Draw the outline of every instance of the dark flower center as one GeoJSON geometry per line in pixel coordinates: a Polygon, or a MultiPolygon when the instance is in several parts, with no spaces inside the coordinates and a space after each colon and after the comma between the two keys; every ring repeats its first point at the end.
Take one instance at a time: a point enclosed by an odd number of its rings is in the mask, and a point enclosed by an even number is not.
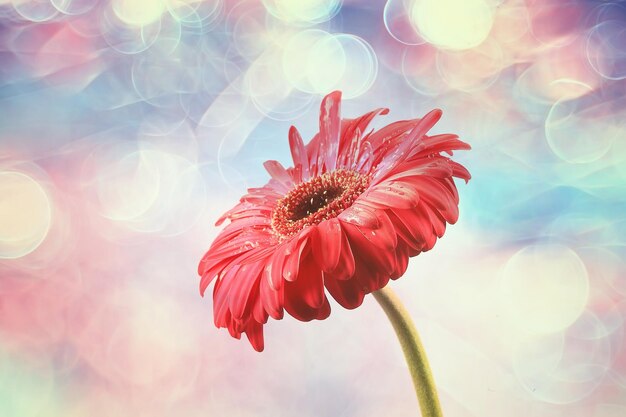
{"type": "Polygon", "coordinates": [[[342,211],[351,206],[358,196],[364,192],[369,184],[370,177],[362,175],[357,172],[339,169],[313,178],[306,182],[299,184],[278,202],[272,216],[272,226],[275,232],[283,237],[289,237],[307,227],[338,216],[342,211]]]}
{"type": "Polygon", "coordinates": [[[298,221],[318,211],[326,206],[331,202],[342,195],[345,190],[340,187],[330,187],[324,191],[314,190],[311,194],[302,196],[301,200],[291,211],[289,221],[298,221]]]}

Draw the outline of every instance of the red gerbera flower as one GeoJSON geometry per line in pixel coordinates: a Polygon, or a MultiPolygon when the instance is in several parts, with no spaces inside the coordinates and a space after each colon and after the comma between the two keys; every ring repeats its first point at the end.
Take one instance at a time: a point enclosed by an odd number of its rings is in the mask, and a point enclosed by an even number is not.
{"type": "Polygon", "coordinates": [[[213,279],[217,277],[213,292],[215,326],[227,328],[232,336],[238,338],[245,332],[256,351],[263,351],[263,325],[269,317],[280,320],[285,312],[302,321],[327,318],[331,312],[326,291],[343,307],[353,309],[362,304],[365,295],[384,287],[390,279],[397,279],[406,271],[408,258],[433,248],[437,238],[444,234],[446,223],[454,224],[458,217],[458,195],[453,176],[469,181],[471,175],[464,167],[441,154],[471,147],[452,134],[426,135],[441,116],[441,110],[433,110],[421,119],[395,122],[377,131],[364,132],[370,122],[377,114],[387,114],[389,109],[378,109],[355,119],[340,119],[340,92],[333,92],[324,98],[321,105],[319,133],[305,146],[295,126],[289,130],[289,140],[294,167],[285,169],[278,161],[267,161],[264,165],[272,178],[265,186],[248,190],[237,205],[218,220],[217,225],[229,218],[230,224],[223,229],[199,263],[200,289],[202,295],[213,279]]]}

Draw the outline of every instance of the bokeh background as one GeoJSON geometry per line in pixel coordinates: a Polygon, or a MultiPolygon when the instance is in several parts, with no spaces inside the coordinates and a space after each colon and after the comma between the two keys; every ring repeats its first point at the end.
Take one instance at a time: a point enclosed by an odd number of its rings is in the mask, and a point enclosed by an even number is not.
{"type": "Polygon", "coordinates": [[[457,133],[474,148],[456,155],[474,174],[468,185],[460,184],[461,219],[431,251],[412,260],[407,275],[392,284],[411,312],[423,336],[447,416],[625,417],[626,411],[626,3],[618,1],[528,0],[260,0],[0,0],[0,417],[211,416],[418,416],[409,375],[392,329],[371,296],[356,311],[345,311],[335,303],[329,320],[304,324],[289,318],[266,326],[266,350],[261,354],[213,326],[211,299],[198,296],[197,262],[218,232],[213,223],[248,187],[262,185],[268,179],[261,162],[275,158],[289,165],[287,130],[294,123],[308,139],[316,132],[319,102],[325,93],[339,88],[344,92],[343,115],[350,118],[379,106],[392,110],[375,124],[419,116],[436,106],[445,112],[435,131],[457,133]]]}

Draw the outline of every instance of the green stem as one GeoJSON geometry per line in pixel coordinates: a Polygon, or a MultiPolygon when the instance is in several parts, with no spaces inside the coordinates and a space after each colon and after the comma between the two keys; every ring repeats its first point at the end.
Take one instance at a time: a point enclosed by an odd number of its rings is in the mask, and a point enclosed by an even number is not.
{"type": "Polygon", "coordinates": [[[395,331],[400,343],[411,374],[418,399],[422,417],[443,417],[434,381],[426,355],[413,321],[399,299],[388,285],[387,286],[373,293],[374,296],[388,317],[395,331]]]}

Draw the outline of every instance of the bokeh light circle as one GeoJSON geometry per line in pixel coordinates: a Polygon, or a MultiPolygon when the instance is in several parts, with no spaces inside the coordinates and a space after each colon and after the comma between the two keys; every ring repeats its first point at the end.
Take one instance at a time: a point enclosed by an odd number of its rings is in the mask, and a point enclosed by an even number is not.
{"type": "MultiPolygon", "coordinates": [[[[161,17],[160,22],[160,29],[157,37],[154,43],[150,47],[149,51],[151,55],[165,56],[173,54],[180,49],[190,49],[190,46],[182,42],[182,26],[180,22],[168,13],[164,13],[161,17]]],[[[197,52],[194,57],[199,58],[197,52]]]]}
{"type": "Polygon", "coordinates": [[[145,51],[158,39],[161,28],[160,14],[158,19],[142,25],[136,25],[128,24],[120,19],[119,15],[109,6],[104,8],[100,17],[100,28],[102,36],[107,44],[116,51],[126,54],[136,54],[145,51]]]}
{"type": "Polygon", "coordinates": [[[184,26],[195,28],[207,28],[218,19],[223,7],[223,0],[165,0],[167,8],[172,16],[184,26]]]}
{"type": "Polygon", "coordinates": [[[322,30],[312,29],[299,32],[289,39],[283,51],[283,70],[288,81],[296,88],[302,91],[313,94],[323,94],[329,91],[338,83],[345,70],[346,62],[345,53],[340,42],[330,34],[322,30]]]}
{"type": "Polygon", "coordinates": [[[416,48],[411,48],[404,51],[402,58],[401,68],[404,79],[410,88],[423,95],[432,96],[436,96],[444,93],[450,89],[449,85],[445,82],[437,70],[437,65],[436,60],[437,54],[437,50],[429,45],[423,45],[416,48]]]}
{"type": "Polygon", "coordinates": [[[541,401],[554,404],[568,404],[577,402],[591,394],[603,381],[612,358],[612,354],[605,326],[593,313],[585,312],[568,331],[521,340],[514,353],[513,367],[518,380],[531,396],[541,401]]]}
{"type": "Polygon", "coordinates": [[[313,104],[313,95],[297,90],[286,80],[282,73],[282,57],[280,51],[267,51],[263,55],[256,59],[247,71],[245,83],[247,93],[258,110],[268,117],[275,120],[292,120],[304,114],[313,104]]]}
{"type": "Polygon", "coordinates": [[[93,0],[50,0],[53,6],[62,13],[69,15],[80,15],[89,11],[98,3],[93,0]]]}
{"type": "Polygon", "coordinates": [[[176,235],[189,229],[198,219],[204,209],[205,199],[205,188],[201,173],[196,165],[184,158],[174,154],[159,150],[144,149],[126,154],[104,166],[96,179],[97,194],[102,215],[138,232],[149,233],[158,233],[164,235],[176,235]]]}
{"type": "Polygon", "coordinates": [[[595,71],[602,76],[610,80],[620,80],[626,78],[626,26],[623,21],[615,20],[609,20],[596,25],[590,32],[587,39],[586,50],[588,61],[595,71]]]}
{"type": "MultiPolygon", "coordinates": [[[[196,352],[198,344],[197,334],[186,319],[180,304],[170,298],[154,292],[148,294],[144,291],[130,289],[120,294],[115,301],[120,303],[128,303],[127,314],[112,330],[106,349],[106,359],[115,376],[130,383],[140,386],[160,386],[167,383],[168,378],[183,373],[188,375],[186,384],[193,384],[193,374],[198,371],[195,363],[198,359],[196,352]]],[[[176,394],[169,390],[168,395],[176,394]]],[[[179,386],[174,389],[184,388],[179,386]]]]}
{"type": "Polygon", "coordinates": [[[134,60],[131,74],[133,84],[137,93],[147,102],[155,106],[165,108],[178,107],[180,103],[179,94],[193,94],[200,88],[203,67],[199,57],[190,47],[182,46],[170,55],[141,55],[134,60]],[[185,65],[180,65],[180,62],[185,62],[185,65]]]}
{"type": "Polygon", "coordinates": [[[233,46],[242,57],[251,60],[258,56],[272,43],[281,39],[282,33],[270,30],[267,26],[267,18],[265,8],[261,5],[251,7],[249,4],[241,3],[234,7],[229,14],[228,20],[233,21],[232,28],[233,46]]]}
{"type": "Polygon", "coordinates": [[[261,0],[269,13],[279,19],[292,24],[301,25],[315,25],[329,20],[337,14],[342,4],[342,0],[300,0],[296,1],[290,0],[261,0]]]}
{"type": "Polygon", "coordinates": [[[163,0],[111,0],[112,9],[118,18],[125,23],[129,25],[140,26],[148,25],[153,23],[160,19],[161,16],[166,9],[166,6],[163,0]]]}
{"type": "Polygon", "coordinates": [[[345,59],[346,64],[342,76],[333,88],[343,91],[343,97],[348,99],[357,97],[368,91],[373,84],[378,74],[378,59],[372,47],[363,39],[357,36],[349,34],[338,34],[333,37],[341,45],[345,59]]]}
{"type": "Polygon", "coordinates": [[[541,334],[561,331],[574,323],[584,310],[589,296],[589,279],[585,266],[577,254],[566,246],[554,244],[538,244],[525,247],[512,256],[505,265],[500,275],[500,287],[502,307],[510,323],[531,334],[541,334]]]}
{"type": "Polygon", "coordinates": [[[471,92],[483,90],[487,88],[495,82],[499,76],[503,65],[504,56],[500,46],[494,42],[485,42],[480,46],[471,50],[457,51],[449,51],[441,50],[437,51],[436,60],[437,69],[441,77],[451,88],[462,91],[471,92]]]}
{"type": "Polygon", "coordinates": [[[492,5],[487,0],[416,0],[411,11],[411,20],[419,30],[420,35],[430,43],[440,48],[461,50],[475,47],[482,43],[487,37],[493,25],[494,17],[494,11],[492,5]]]}
{"type": "Polygon", "coordinates": [[[56,394],[55,383],[55,372],[52,361],[44,355],[38,358],[32,359],[25,356],[7,353],[0,349],[0,397],[1,409],[6,416],[35,417],[44,415],[53,409],[53,398],[56,394]],[[37,398],[36,402],[32,398],[37,398]]]}
{"type": "Polygon", "coordinates": [[[45,239],[51,226],[52,216],[52,203],[44,188],[32,177],[23,173],[14,171],[2,171],[0,175],[0,222],[0,259],[12,259],[22,257],[34,251],[45,239]]]}
{"type": "Polygon", "coordinates": [[[282,69],[288,81],[298,90],[312,94],[325,94],[329,91],[336,90],[342,90],[344,98],[353,98],[363,94],[371,87],[375,80],[378,72],[378,60],[372,47],[362,38],[349,34],[332,34],[316,29],[300,31],[290,39],[283,50],[282,69]]]}
{"type": "Polygon", "coordinates": [[[397,41],[407,45],[419,45],[426,42],[417,32],[410,19],[413,2],[412,0],[388,0],[385,5],[383,13],[383,19],[386,30],[397,41]]]}
{"type": "Polygon", "coordinates": [[[17,13],[25,19],[35,22],[43,22],[52,20],[59,12],[49,0],[11,0],[13,7],[17,13]]]}
{"type": "Polygon", "coordinates": [[[620,117],[614,112],[610,101],[606,101],[603,97],[593,94],[589,94],[575,99],[562,99],[553,104],[549,111],[544,124],[546,138],[551,150],[560,158],[569,163],[588,163],[596,161],[605,155],[610,149],[613,143],[623,132],[624,124],[620,117]]]}

